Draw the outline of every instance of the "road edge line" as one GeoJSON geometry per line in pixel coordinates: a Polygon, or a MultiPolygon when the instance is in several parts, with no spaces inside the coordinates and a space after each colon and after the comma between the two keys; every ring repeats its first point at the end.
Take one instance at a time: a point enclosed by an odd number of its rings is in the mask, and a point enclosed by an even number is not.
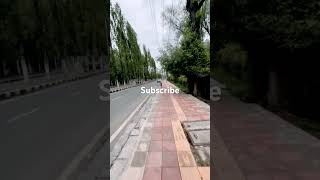
{"type": "Polygon", "coordinates": [[[90,142],[90,143],[85,146],[81,151],[77,153],[75,157],[73,159],[58,177],[56,180],[67,180],[75,174],[79,169],[79,168],[84,161],[84,160],[89,159],[93,150],[98,149],[98,146],[101,142],[101,144],[105,144],[102,142],[105,141],[104,137],[107,136],[108,128],[108,126],[104,126],[94,137],[90,142]]]}
{"type": "Polygon", "coordinates": [[[150,94],[135,108],[137,109],[133,109],[135,110],[131,112],[131,113],[121,125],[110,137],[110,142],[111,144],[114,140],[119,134],[123,129],[136,113],[146,102],[149,98],[150,96],[151,98],[151,94],[150,94]]]}

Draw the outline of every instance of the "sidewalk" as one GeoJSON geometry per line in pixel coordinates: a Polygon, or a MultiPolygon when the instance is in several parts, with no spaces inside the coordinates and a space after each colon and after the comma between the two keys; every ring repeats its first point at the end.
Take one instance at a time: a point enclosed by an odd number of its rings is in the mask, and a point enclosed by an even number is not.
{"type": "MultiPolygon", "coordinates": [[[[111,168],[111,179],[130,180],[210,180],[210,166],[198,166],[193,154],[189,143],[181,124],[183,122],[197,120],[209,120],[209,106],[190,96],[191,95],[182,94],[159,94],[155,95],[155,99],[149,117],[146,121],[141,131],[139,140],[135,147],[131,149],[132,151],[132,157],[119,177],[117,177],[113,174],[115,166],[111,168]]],[[[164,82],[162,87],[174,86],[168,82],[164,82]]]]}
{"type": "Polygon", "coordinates": [[[214,102],[212,104],[215,127],[212,131],[215,140],[214,157],[214,173],[217,180],[311,180],[316,180],[320,179],[320,141],[316,138],[296,127],[274,114],[255,104],[245,103],[223,91],[223,94],[220,101],[214,102]]]}

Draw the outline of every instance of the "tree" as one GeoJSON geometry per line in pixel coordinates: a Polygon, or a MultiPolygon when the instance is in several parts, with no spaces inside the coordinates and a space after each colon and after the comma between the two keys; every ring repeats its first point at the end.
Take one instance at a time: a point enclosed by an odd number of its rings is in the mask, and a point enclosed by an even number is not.
{"type": "MultiPolygon", "coordinates": [[[[214,48],[217,52],[222,49],[229,48],[228,44],[234,43],[239,44],[248,56],[246,62],[243,72],[247,77],[244,81],[247,85],[249,90],[247,99],[271,106],[284,107],[289,110],[310,115],[317,112],[311,104],[310,101],[319,97],[314,91],[319,81],[314,78],[316,73],[317,62],[314,57],[318,55],[317,47],[319,47],[320,37],[319,3],[315,0],[304,0],[300,1],[292,0],[264,0],[258,1],[250,0],[246,1],[228,0],[229,1],[216,0],[214,6],[215,16],[211,19],[214,19],[216,24],[214,31],[215,35],[214,48]],[[299,90],[295,88],[297,81],[303,81],[299,89],[304,89],[304,94],[298,97],[293,94],[300,94],[299,90]]],[[[216,56],[216,66],[220,66],[221,57],[216,56]]]]}
{"type": "Polygon", "coordinates": [[[150,79],[155,78],[155,73],[156,69],[154,60],[151,55],[150,51],[143,45],[143,52],[141,52],[140,47],[138,43],[137,35],[130,23],[126,20],[122,14],[120,6],[117,3],[111,6],[111,40],[112,44],[111,75],[111,82],[114,86],[118,82],[123,83],[127,83],[133,80],[140,82],[142,79],[146,80],[150,79]]]}
{"type": "MultiPolygon", "coordinates": [[[[30,73],[41,73],[46,72],[48,78],[51,70],[58,70],[63,67],[67,73],[73,72],[77,72],[78,67],[87,65],[82,64],[83,58],[79,58],[83,56],[91,57],[93,63],[106,54],[106,42],[105,23],[106,9],[103,1],[88,2],[84,0],[73,1],[71,0],[14,0],[10,1],[1,1],[1,7],[0,36],[1,50],[7,50],[3,55],[5,61],[1,61],[6,72],[9,71],[11,76],[23,74],[26,81],[30,73]]],[[[92,65],[92,68],[96,67],[92,65]]],[[[2,73],[3,75],[8,73],[2,73]]]]}
{"type": "Polygon", "coordinates": [[[187,0],[186,7],[187,12],[188,10],[189,16],[189,25],[191,28],[191,29],[195,34],[200,36],[202,34],[201,29],[202,22],[205,18],[204,16],[205,14],[201,9],[206,0],[187,0]]]}
{"type": "Polygon", "coordinates": [[[159,60],[166,71],[176,79],[177,79],[181,76],[186,77],[188,82],[189,91],[192,92],[194,82],[190,81],[196,76],[200,74],[203,75],[208,75],[209,73],[210,62],[209,57],[209,49],[203,41],[203,39],[205,28],[209,33],[208,22],[208,8],[209,4],[204,2],[205,0],[199,2],[195,0],[191,1],[187,0],[186,7],[187,12],[179,19],[173,16],[179,11],[171,8],[167,8],[164,12],[171,12],[171,14],[163,15],[164,20],[169,23],[170,27],[179,30],[181,36],[179,42],[177,46],[167,45],[166,49],[161,52],[161,56],[159,60]]]}

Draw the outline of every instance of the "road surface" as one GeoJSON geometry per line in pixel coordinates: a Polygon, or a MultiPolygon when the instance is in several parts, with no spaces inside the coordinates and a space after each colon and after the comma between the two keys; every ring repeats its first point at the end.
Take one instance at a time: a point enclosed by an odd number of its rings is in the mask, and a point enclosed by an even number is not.
{"type": "Polygon", "coordinates": [[[31,94],[4,101],[0,101],[0,180],[55,180],[73,159],[93,138],[107,123],[108,115],[109,103],[100,100],[101,91],[98,85],[100,81],[106,78],[106,75],[101,75],[61,85],[31,94]]]}
{"type": "MultiPolygon", "coordinates": [[[[148,94],[141,94],[141,89],[140,91],[141,86],[136,86],[138,87],[133,87],[125,90],[113,93],[111,93],[110,98],[110,133],[111,135],[118,129],[128,116],[143,100],[148,94]]],[[[153,87],[157,87],[159,86],[156,82],[152,82],[144,85],[143,86],[147,88],[153,87]]]]}

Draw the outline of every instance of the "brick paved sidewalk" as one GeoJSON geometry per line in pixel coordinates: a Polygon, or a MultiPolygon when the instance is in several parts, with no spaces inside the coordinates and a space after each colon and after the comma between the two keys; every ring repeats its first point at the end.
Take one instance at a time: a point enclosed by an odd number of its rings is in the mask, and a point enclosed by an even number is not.
{"type": "MultiPolygon", "coordinates": [[[[210,167],[198,167],[191,151],[189,143],[182,128],[181,123],[183,121],[198,119],[196,120],[204,119],[208,120],[209,115],[208,106],[201,105],[197,106],[198,102],[194,99],[190,98],[186,95],[170,94],[158,94],[156,102],[151,114],[151,116],[144,130],[141,138],[128,169],[123,173],[122,180],[175,180],[210,180],[210,167]]],[[[173,85],[165,81],[162,86],[165,88],[173,85]]]]}
{"type": "Polygon", "coordinates": [[[217,134],[215,138],[214,158],[214,167],[215,179],[220,180],[233,180],[237,179],[242,180],[320,180],[320,141],[316,138],[291,124],[274,114],[255,104],[245,103],[227,93],[223,93],[221,100],[213,103],[214,119],[215,125],[213,131],[213,135],[217,134]]]}

